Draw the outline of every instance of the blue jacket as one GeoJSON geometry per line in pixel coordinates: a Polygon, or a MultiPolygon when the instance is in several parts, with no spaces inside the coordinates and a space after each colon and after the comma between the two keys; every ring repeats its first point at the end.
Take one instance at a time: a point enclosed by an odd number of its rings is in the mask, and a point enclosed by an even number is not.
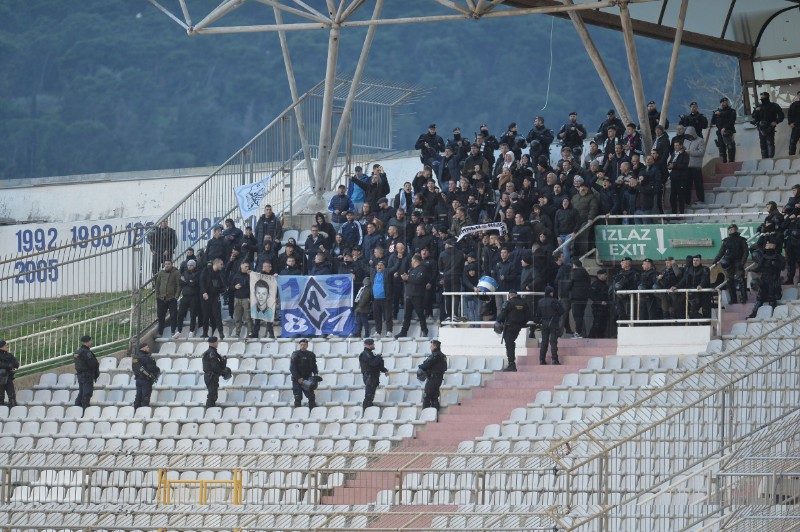
{"type": "Polygon", "coordinates": [[[342,223],[346,222],[346,218],[345,213],[348,211],[354,211],[354,206],[353,201],[346,195],[342,196],[337,193],[329,200],[328,210],[331,214],[331,221],[335,223],[342,223]],[[334,214],[336,210],[340,211],[339,215],[334,214]]]}
{"type": "Polygon", "coordinates": [[[355,245],[361,245],[363,238],[363,230],[361,224],[355,221],[351,222],[346,222],[341,226],[340,231],[344,241],[351,247],[355,245]]]}
{"type": "MultiPolygon", "coordinates": [[[[346,195],[355,203],[357,202],[362,203],[365,201],[365,195],[364,190],[360,187],[355,186],[354,182],[351,179],[348,184],[346,195]]],[[[369,178],[366,174],[362,174],[360,181],[365,184],[367,184],[369,178]]]]}

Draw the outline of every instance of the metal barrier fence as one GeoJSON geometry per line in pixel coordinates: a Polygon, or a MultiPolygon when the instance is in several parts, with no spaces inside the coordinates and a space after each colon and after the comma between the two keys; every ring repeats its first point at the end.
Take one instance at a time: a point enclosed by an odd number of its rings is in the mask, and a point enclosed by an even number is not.
{"type": "MultiPolygon", "coordinates": [[[[707,324],[712,326],[718,336],[722,334],[722,301],[719,288],[700,289],[695,288],[691,289],[659,289],[637,290],[617,290],[616,295],[628,296],[628,302],[625,306],[630,311],[629,319],[616,319],[617,325],[644,325],[672,324],[679,325],[702,325],[707,324]],[[660,309],[662,303],[665,298],[670,298],[669,303],[679,303],[682,298],[683,318],[642,318],[644,305],[657,305],[660,309]],[[695,305],[699,308],[703,306],[699,299],[704,294],[716,294],[716,318],[711,316],[696,318],[689,317],[698,310],[692,309],[695,305]],[[692,303],[691,293],[699,296],[698,300],[692,303]],[[655,301],[648,301],[649,298],[655,298],[655,301]]],[[[679,305],[669,304],[674,309],[679,305]]],[[[711,308],[711,300],[706,307],[711,308]]]]}
{"type": "Polygon", "coordinates": [[[94,236],[86,240],[63,244],[8,260],[0,260],[0,337],[8,341],[22,368],[20,374],[71,361],[71,353],[80,346],[79,338],[87,334],[95,338],[95,353],[103,354],[126,348],[133,333],[133,311],[131,294],[140,284],[143,249],[136,231],[125,229],[94,236]]]}
{"type": "MultiPolygon", "coordinates": [[[[548,452],[564,468],[568,493],[579,487],[597,494],[604,509],[590,518],[576,524],[569,530],[618,531],[630,507],[646,495],[683,478],[688,478],[707,461],[758,436],[760,432],[800,410],[800,365],[793,326],[799,319],[795,308],[794,315],[767,328],[762,326],[762,334],[746,339],[733,338],[726,340],[731,347],[721,354],[707,356],[698,369],[676,377],[654,391],[639,391],[635,402],[561,442],[556,442],[548,452]]],[[[697,512],[674,517],[687,524],[706,515],[702,508],[689,506],[697,512]]]]}

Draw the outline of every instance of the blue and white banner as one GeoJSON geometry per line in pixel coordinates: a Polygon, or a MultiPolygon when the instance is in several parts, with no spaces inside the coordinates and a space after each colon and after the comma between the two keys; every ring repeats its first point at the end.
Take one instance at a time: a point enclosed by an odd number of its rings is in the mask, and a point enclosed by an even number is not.
{"type": "Polygon", "coordinates": [[[260,181],[240,186],[235,188],[235,193],[241,214],[244,220],[252,216],[259,216],[261,208],[261,203],[266,194],[266,187],[272,176],[269,176],[260,181]]]}
{"type": "Polygon", "coordinates": [[[355,322],[353,312],[353,289],[351,275],[325,275],[323,276],[278,276],[278,283],[281,305],[282,337],[333,335],[338,336],[347,336],[355,333],[355,322]]]}

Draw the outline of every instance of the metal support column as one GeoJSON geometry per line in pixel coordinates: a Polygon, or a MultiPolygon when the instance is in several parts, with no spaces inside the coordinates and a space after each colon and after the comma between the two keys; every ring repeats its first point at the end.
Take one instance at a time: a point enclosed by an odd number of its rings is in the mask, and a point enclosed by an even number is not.
{"type": "MultiPolygon", "coordinates": [[[[589,57],[594,65],[597,72],[614,106],[621,115],[623,123],[628,124],[632,119],[608,69],[591,36],[579,12],[575,11],[569,11],[569,16],[582,42],[589,57]]],[[[574,0],[564,0],[564,5],[572,5],[574,0]]]]}
{"type": "Polygon", "coordinates": [[[673,46],[664,93],[661,109],[661,115],[659,123],[663,128],[666,124],[670,100],[674,80],[674,76],[677,64],[682,38],[684,25],[688,4],[688,0],[682,0],[679,16],[674,39],[673,46]]]}
{"type": "Polygon", "coordinates": [[[652,133],[650,129],[646,103],[640,70],[632,22],[629,7],[629,0],[620,0],[619,7],[620,12],[622,29],[625,43],[626,52],[639,121],[642,138],[643,152],[649,154],[652,144],[652,133]]]}
{"type": "Polygon", "coordinates": [[[339,23],[334,23],[330,30],[326,71],[322,108],[320,128],[319,153],[317,164],[317,181],[316,186],[312,188],[314,195],[318,202],[322,203],[322,195],[330,186],[330,174],[326,173],[328,166],[328,160],[331,156],[332,148],[332,131],[334,91],[336,83],[336,71],[340,41],[340,27],[339,23]]]}
{"type": "MultiPolygon", "coordinates": [[[[300,105],[296,105],[294,109],[297,125],[307,169],[310,186],[312,190],[316,190],[316,178],[315,171],[309,146],[305,124],[300,105]]],[[[293,104],[297,103],[299,98],[293,66],[289,52],[285,31],[279,31],[279,37],[293,104]]],[[[276,23],[282,25],[283,21],[281,11],[273,6],[276,23]]]]}
{"type": "MultiPolygon", "coordinates": [[[[377,25],[371,25],[368,29],[362,48],[358,63],[355,70],[337,129],[334,140],[331,146],[331,156],[325,168],[325,179],[329,181],[335,160],[336,153],[349,124],[352,107],[371,47],[377,25]]],[[[373,11],[372,20],[379,20],[384,0],[377,0],[373,11]]],[[[325,190],[329,190],[327,186],[325,190]]]]}

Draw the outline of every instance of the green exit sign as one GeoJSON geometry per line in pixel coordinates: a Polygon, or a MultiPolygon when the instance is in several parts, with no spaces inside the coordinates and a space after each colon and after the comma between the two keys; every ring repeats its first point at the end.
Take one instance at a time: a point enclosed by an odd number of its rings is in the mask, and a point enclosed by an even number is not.
{"type": "MultiPolygon", "coordinates": [[[[638,261],[648,257],[655,260],[664,260],[670,255],[681,261],[688,255],[701,254],[705,260],[713,259],[718,251],[722,241],[727,235],[728,223],[701,223],[703,224],[603,225],[595,225],[595,240],[599,261],[619,261],[626,256],[638,261]]],[[[753,238],[760,223],[737,223],[740,234],[747,239],[753,238]]]]}

